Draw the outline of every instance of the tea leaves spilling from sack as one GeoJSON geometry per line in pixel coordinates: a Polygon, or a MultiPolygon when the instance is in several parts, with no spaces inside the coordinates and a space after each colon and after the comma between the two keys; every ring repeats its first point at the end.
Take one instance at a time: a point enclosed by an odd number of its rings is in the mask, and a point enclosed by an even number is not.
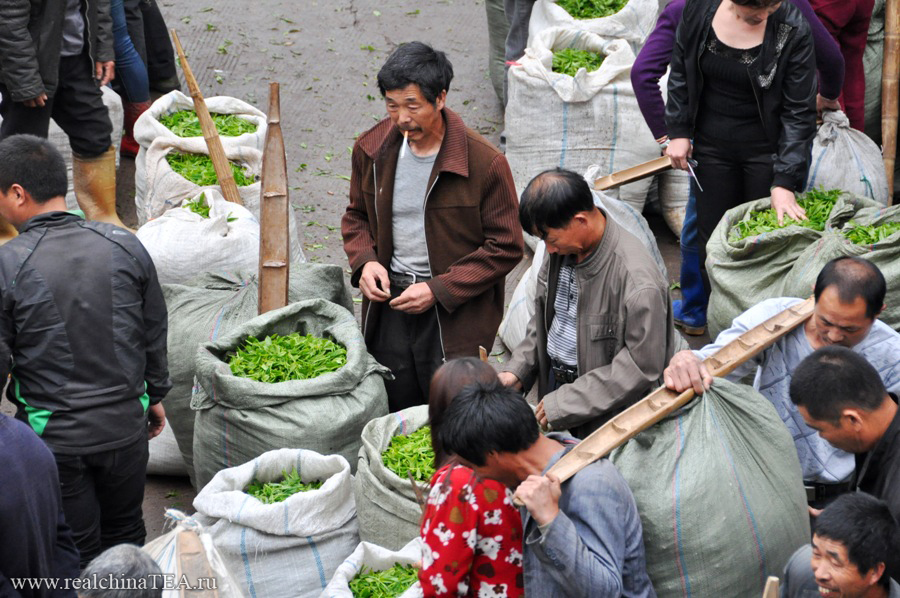
{"type": "Polygon", "coordinates": [[[574,77],[580,68],[585,68],[588,72],[596,70],[600,68],[605,58],[604,54],[570,48],[567,48],[553,53],[552,68],[553,72],[569,75],[574,77]]]}
{"type": "Polygon", "coordinates": [[[229,364],[233,375],[267,383],[276,383],[285,381],[310,379],[338,370],[347,363],[347,352],[345,348],[328,339],[294,333],[284,336],[273,334],[262,340],[250,336],[239,350],[230,357],[229,364]]]}
{"type": "Polygon", "coordinates": [[[880,225],[859,225],[851,220],[841,232],[845,237],[855,244],[864,245],[871,245],[883,241],[900,229],[900,222],[887,222],[880,225]]]}
{"type": "Polygon", "coordinates": [[[349,588],[355,598],[389,598],[400,596],[416,582],[418,573],[414,566],[396,564],[392,568],[382,571],[374,571],[363,566],[360,571],[349,583],[349,588]]]}
{"type": "MultiPolygon", "coordinates": [[[[208,186],[217,185],[218,181],[213,164],[210,157],[204,154],[195,154],[176,152],[171,152],[166,155],[167,162],[174,171],[191,182],[199,186],[208,186]]],[[[255,177],[251,174],[247,173],[238,165],[233,162],[229,162],[236,185],[240,187],[251,185],[255,182],[255,177]]]]}
{"type": "Polygon", "coordinates": [[[813,189],[797,197],[797,203],[806,211],[807,219],[799,222],[785,215],[782,226],[778,224],[776,211],[772,208],[759,212],[754,212],[748,220],[738,222],[732,230],[730,241],[735,242],[745,238],[758,235],[794,225],[819,231],[823,231],[827,220],[835,203],[841,194],[841,190],[817,190],[813,189]]]}
{"type": "Polygon", "coordinates": [[[558,0],[557,4],[575,19],[589,19],[605,17],[612,15],[618,12],[627,4],[628,0],[558,0]]]}
{"type": "Polygon", "coordinates": [[[265,504],[271,504],[284,501],[289,497],[300,492],[303,492],[320,489],[323,483],[322,481],[313,481],[308,483],[304,483],[301,478],[296,469],[289,472],[283,470],[283,480],[279,482],[273,482],[263,483],[255,480],[246,488],[245,492],[256,499],[265,504]]]}
{"type": "Polygon", "coordinates": [[[382,460],[385,466],[399,476],[402,480],[407,480],[410,472],[416,481],[427,483],[435,473],[434,462],[435,456],[431,442],[431,426],[424,426],[418,430],[408,435],[394,436],[388,447],[382,454],[382,460]]]}
{"type": "Polygon", "coordinates": [[[186,200],[181,206],[199,215],[204,218],[210,218],[210,205],[206,202],[205,193],[192,200],[186,200]]]}
{"type": "MultiPolygon", "coordinates": [[[[192,110],[181,110],[171,114],[160,116],[159,121],[176,135],[180,137],[193,137],[202,136],[203,134],[196,112],[192,110]]],[[[228,114],[210,113],[218,133],[223,136],[235,137],[243,134],[256,132],[256,125],[236,115],[228,114]]]]}

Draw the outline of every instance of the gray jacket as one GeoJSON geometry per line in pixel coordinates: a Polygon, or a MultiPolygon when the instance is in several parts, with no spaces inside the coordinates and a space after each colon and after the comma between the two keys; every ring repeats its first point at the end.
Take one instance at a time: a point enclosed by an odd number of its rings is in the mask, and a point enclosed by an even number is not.
{"type": "MultiPolygon", "coordinates": [[[[67,0],[0,0],[0,79],[9,91],[12,100],[19,102],[34,98],[45,92],[51,98],[57,89],[59,76],[58,72],[63,25],[67,0]]],[[[85,19],[86,46],[93,62],[111,61],[115,59],[110,0],[82,0],[82,13],[85,19]]]]}
{"type": "Polygon", "coordinates": [[[553,319],[557,280],[562,258],[558,255],[549,255],[538,273],[535,314],[528,325],[525,339],[514,351],[511,359],[503,369],[516,375],[528,390],[537,380],[539,394],[549,421],[555,430],[565,429],[582,438],[637,401],[662,382],[663,371],[677,348],[678,336],[674,329],[668,286],[655,262],[641,242],[607,216],[605,233],[595,252],[575,268],[578,291],[577,320],[577,353],[578,379],[549,393],[550,360],[546,350],[548,332],[553,319]]]}

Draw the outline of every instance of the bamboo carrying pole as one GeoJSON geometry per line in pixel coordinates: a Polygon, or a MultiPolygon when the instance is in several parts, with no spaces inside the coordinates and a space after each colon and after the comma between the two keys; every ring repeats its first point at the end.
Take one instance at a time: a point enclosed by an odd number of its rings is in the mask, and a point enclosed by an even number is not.
{"type": "Polygon", "coordinates": [[[197,115],[215,172],[224,198],[229,201],[239,205],[243,205],[229,162],[226,156],[216,128],[211,118],[204,99],[184,53],[182,46],[175,30],[171,29],[171,34],[185,77],[194,105],[194,109],[197,115]]]}
{"type": "Polygon", "coordinates": [[[197,533],[192,530],[181,530],[176,537],[176,553],[178,557],[178,579],[186,578],[190,587],[182,587],[178,592],[179,598],[218,598],[219,594],[217,588],[211,587],[210,580],[215,580],[215,575],[206,556],[206,551],[197,533]]]}
{"type": "MultiPolygon", "coordinates": [[[[547,472],[565,481],[586,466],[603,457],[632,438],[689,402],[694,396],[694,391],[690,389],[680,394],[661,387],[608,422],[591,434],[550,468],[547,472]]],[[[712,376],[722,377],[733,371],[738,366],[767,348],[779,339],[806,321],[813,314],[814,298],[809,298],[804,302],[785,310],[746,332],[706,359],[704,363],[712,376]]]]}
{"type": "Polygon", "coordinates": [[[594,190],[609,190],[668,170],[673,168],[671,160],[667,155],[641,164],[636,166],[615,172],[595,180],[594,185],[594,190]]]}
{"type": "Polygon", "coordinates": [[[779,578],[773,576],[769,576],[766,582],[763,593],[762,598],[779,598],[779,578]]]}
{"type": "Polygon", "coordinates": [[[900,0],[886,0],[885,9],[885,26],[884,49],[882,79],[882,128],[883,156],[888,184],[888,205],[892,205],[893,199],[895,163],[897,148],[898,122],[898,79],[900,77],[900,0]]]}
{"type": "Polygon", "coordinates": [[[280,113],[280,88],[278,83],[270,83],[267,130],[263,153],[260,210],[259,314],[286,306],[288,302],[289,276],[289,205],[287,168],[280,113]]]}

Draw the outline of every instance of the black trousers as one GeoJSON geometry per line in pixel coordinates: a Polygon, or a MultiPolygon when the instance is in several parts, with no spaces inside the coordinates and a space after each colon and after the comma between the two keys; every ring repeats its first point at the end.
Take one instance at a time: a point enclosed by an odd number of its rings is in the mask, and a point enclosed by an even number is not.
{"type": "Polygon", "coordinates": [[[45,138],[49,135],[49,126],[51,117],[68,136],[73,153],[89,158],[101,155],[111,147],[112,127],[107,108],[103,103],[101,91],[93,77],[94,66],[85,50],[80,56],[61,57],[59,67],[59,82],[56,92],[43,107],[28,108],[22,102],[13,102],[6,86],[0,81],[0,114],[3,120],[0,130],[0,139],[17,134],[30,134],[45,138]]]}
{"type": "MultiPolygon", "coordinates": [[[[443,363],[443,353],[437,311],[434,307],[421,314],[408,314],[392,309],[386,303],[380,307],[381,313],[369,351],[378,362],[391,369],[395,380],[385,381],[390,411],[394,412],[412,406],[427,404],[431,379],[434,373],[443,363]]],[[[404,289],[392,283],[391,288],[392,299],[400,295],[404,289]]]]}
{"type": "Polygon", "coordinates": [[[147,464],[149,455],[147,438],[143,437],[136,442],[123,448],[86,455],[55,455],[58,469],[66,520],[72,530],[75,543],[80,553],[80,562],[82,569],[94,558],[106,549],[119,544],[127,543],[143,546],[146,534],[142,511],[147,464]]]}
{"type": "Polygon", "coordinates": [[[169,37],[169,32],[156,0],[125,0],[126,12],[126,19],[128,23],[129,33],[136,48],[146,64],[151,85],[157,81],[173,78],[177,76],[173,45],[169,37]],[[141,16],[135,15],[133,7],[136,3],[141,16]]]}
{"type": "Polygon", "coordinates": [[[697,225],[699,237],[701,273],[708,297],[710,290],[706,266],[706,245],[726,211],[743,203],[768,196],[774,177],[773,167],[775,155],[768,142],[747,143],[736,141],[732,143],[707,140],[699,137],[694,141],[693,157],[699,165],[694,169],[703,191],[699,189],[692,178],[691,185],[696,198],[697,225]]]}

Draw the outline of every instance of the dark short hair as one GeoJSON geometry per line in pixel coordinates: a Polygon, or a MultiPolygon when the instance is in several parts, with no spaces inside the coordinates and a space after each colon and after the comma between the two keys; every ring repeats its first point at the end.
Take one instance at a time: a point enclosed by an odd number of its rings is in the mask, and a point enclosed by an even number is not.
{"type": "Polygon", "coordinates": [[[464,387],[445,411],[443,422],[438,432],[440,442],[447,454],[456,455],[474,465],[483,466],[490,453],[516,453],[526,450],[536,442],[539,436],[538,423],[532,410],[518,391],[495,380],[490,382],[479,382],[464,387]]]}
{"type": "Polygon", "coordinates": [[[757,9],[764,8],[768,8],[776,5],[782,2],[782,0],[732,0],[733,3],[741,6],[745,6],[749,8],[753,8],[757,9]]]}
{"type": "Polygon", "coordinates": [[[844,303],[852,303],[859,297],[863,298],[866,304],[866,317],[873,320],[882,310],[886,293],[886,282],[881,270],[870,261],[854,256],[844,256],[829,261],[821,270],[816,281],[814,291],[815,300],[818,301],[823,291],[830,286],[835,285],[840,301],[844,303]]]}
{"type": "Polygon", "coordinates": [[[489,364],[474,357],[465,357],[447,361],[434,374],[431,381],[429,391],[429,420],[431,427],[432,445],[435,455],[435,464],[438,468],[446,463],[448,456],[444,450],[439,437],[439,431],[442,426],[446,410],[462,389],[471,384],[478,382],[489,382],[497,380],[496,370],[489,364]]]}
{"type": "Polygon", "coordinates": [[[888,393],[876,369],[862,356],[843,346],[831,345],[819,349],[803,359],[793,372],[790,384],[790,398],[794,404],[805,408],[811,417],[837,425],[843,408],[851,407],[873,412],[881,406],[888,393]]]}
{"type": "Polygon", "coordinates": [[[816,519],[814,525],[814,535],[843,544],[847,551],[850,562],[855,565],[861,574],[869,572],[880,563],[885,563],[886,569],[878,583],[888,588],[891,576],[897,573],[897,562],[900,551],[900,529],[888,506],[885,502],[865,493],[858,492],[842,495],[829,504],[816,519]]]}
{"type": "Polygon", "coordinates": [[[0,191],[7,193],[13,184],[18,184],[29,193],[36,203],[43,203],[56,197],[65,196],[67,192],[67,175],[65,163],[59,151],[46,139],[31,135],[22,134],[11,136],[0,142],[0,191]]]}
{"type": "Polygon", "coordinates": [[[550,228],[557,229],[566,227],[574,216],[580,212],[593,210],[595,206],[590,187],[583,177],[574,172],[560,168],[556,168],[539,173],[529,182],[521,196],[519,207],[519,219],[523,230],[529,233],[537,232],[542,239],[550,228]]]}
{"type": "Polygon", "coordinates": [[[442,91],[448,91],[454,74],[452,65],[444,52],[435,50],[430,46],[418,41],[401,44],[393,51],[378,73],[377,80],[382,97],[389,91],[405,88],[412,83],[418,85],[425,99],[433,105],[442,91]]]}

